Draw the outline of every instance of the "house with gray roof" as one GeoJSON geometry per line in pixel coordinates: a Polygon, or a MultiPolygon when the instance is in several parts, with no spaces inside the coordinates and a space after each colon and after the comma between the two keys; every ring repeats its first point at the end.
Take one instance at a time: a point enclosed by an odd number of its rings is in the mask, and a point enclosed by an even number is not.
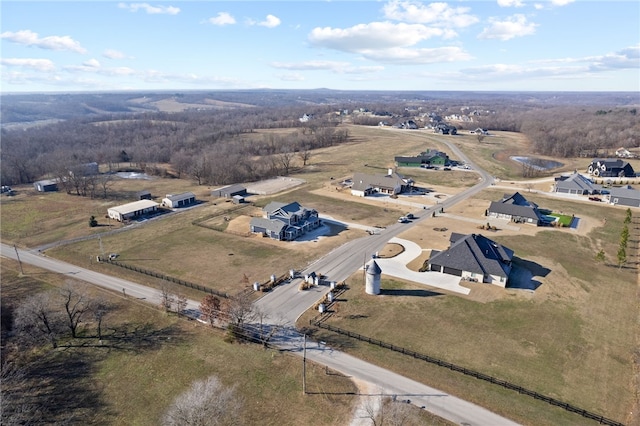
{"type": "Polygon", "coordinates": [[[211,194],[213,197],[228,198],[232,198],[237,195],[242,196],[247,195],[247,191],[246,187],[240,184],[234,184],[213,190],[211,194]]]}
{"type": "Polygon", "coordinates": [[[320,226],[320,220],[317,210],[306,208],[295,202],[290,203],[272,202],[263,207],[264,217],[260,218],[252,218],[250,225],[251,232],[256,233],[260,233],[268,237],[279,240],[288,241],[294,240],[300,236],[320,226]]]}
{"type": "Polygon", "coordinates": [[[387,175],[371,175],[363,173],[355,173],[352,179],[353,183],[351,187],[351,191],[352,195],[364,197],[375,193],[379,193],[391,195],[396,195],[409,190],[413,185],[413,180],[408,179],[389,168],[387,175]]]}
{"type": "Polygon", "coordinates": [[[452,233],[450,239],[450,247],[443,251],[433,251],[428,262],[428,270],[461,277],[464,279],[506,287],[512,266],[513,251],[479,234],[466,234],[452,233]]]}
{"type": "Polygon", "coordinates": [[[528,200],[518,192],[511,195],[505,193],[501,200],[491,202],[487,212],[487,217],[509,220],[518,223],[526,223],[538,226],[545,223],[545,216],[539,212],[538,205],[528,200]]]}
{"type": "Polygon", "coordinates": [[[42,180],[34,182],[34,188],[39,192],[53,192],[58,191],[58,181],[55,179],[48,179],[46,180],[42,180]]]}
{"type": "Polygon", "coordinates": [[[572,174],[556,177],[553,189],[554,192],[561,193],[583,195],[590,195],[599,193],[601,189],[601,185],[596,185],[590,180],[579,173],[576,172],[572,174]]]}
{"type": "Polygon", "coordinates": [[[609,203],[615,205],[619,205],[633,207],[640,207],[640,191],[635,189],[628,185],[623,186],[611,188],[608,197],[609,203]]]}

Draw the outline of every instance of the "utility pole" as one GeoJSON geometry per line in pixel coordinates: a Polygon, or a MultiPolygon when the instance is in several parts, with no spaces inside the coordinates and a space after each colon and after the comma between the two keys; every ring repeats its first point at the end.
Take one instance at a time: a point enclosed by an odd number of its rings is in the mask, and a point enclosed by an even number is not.
{"type": "Polygon", "coordinates": [[[306,333],[304,334],[303,353],[303,379],[302,383],[303,387],[303,395],[306,395],[306,333]]]}
{"type": "Polygon", "coordinates": [[[20,257],[19,256],[18,250],[15,244],[14,245],[14,251],[15,249],[17,259],[19,263],[20,271],[21,275],[24,275],[23,268],[20,257]]]}

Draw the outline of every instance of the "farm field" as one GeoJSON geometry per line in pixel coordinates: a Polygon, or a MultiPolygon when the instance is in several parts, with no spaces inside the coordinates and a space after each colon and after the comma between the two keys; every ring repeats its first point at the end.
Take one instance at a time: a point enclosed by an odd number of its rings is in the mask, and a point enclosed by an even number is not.
{"type": "MultiPolygon", "coordinates": [[[[441,136],[425,132],[343,125],[351,133],[351,143],[314,151],[307,166],[297,168],[291,175],[307,183],[280,194],[249,198],[253,204],[239,208],[209,195],[212,189],[184,179],[116,180],[113,185],[114,198],[93,200],[59,193],[37,194],[30,187],[19,188],[17,197],[1,197],[3,242],[29,247],[101,233],[100,237],[48,249],[46,255],[157,287],[161,281],[93,261],[99,252],[116,253],[123,262],[234,294],[274,274],[283,274],[291,268],[300,269],[346,241],[366,235],[364,230],[332,226],[327,235],[311,241],[288,243],[247,235],[249,218],[260,215],[260,208],[271,201],[296,201],[343,221],[383,227],[395,222],[408,208],[351,196],[347,191],[336,191],[336,183],[356,172],[385,173],[396,155],[414,155],[430,147],[447,152],[442,140],[454,142],[479,165],[501,179],[500,187],[493,187],[414,227],[401,236],[422,245],[423,255],[408,266],[419,271],[432,249],[445,250],[451,232],[478,233],[487,220],[484,212],[490,202],[516,190],[543,208],[580,219],[578,229],[542,229],[505,223],[487,236],[516,251],[516,264],[532,271],[538,287],[533,291],[494,288],[466,282],[472,291],[468,297],[428,291],[413,283],[383,279],[383,295],[377,298],[363,294],[360,272],[351,277],[350,288],[329,323],[481,371],[624,422],[629,421],[628,409],[637,403],[638,384],[633,378],[634,352],[638,349],[637,264],[634,259],[621,269],[614,265],[625,210],[595,203],[555,198],[535,191],[546,192],[553,181],[528,185],[521,176],[522,168],[508,156],[528,154],[527,141],[518,134],[499,133],[479,143],[473,135],[441,136]],[[118,233],[106,233],[124,226],[104,219],[107,207],[130,201],[134,193],[147,188],[156,197],[192,190],[203,204],[118,233]],[[593,260],[600,248],[606,252],[605,264],[593,260]],[[101,226],[89,229],[88,218],[94,214],[101,226]]],[[[482,405],[526,424],[584,424],[584,419],[502,389],[385,352],[318,330],[316,336],[360,357],[482,405]]],[[[437,171],[402,168],[397,170],[437,194],[451,195],[478,182],[473,171],[437,171]]],[[[166,360],[153,356],[154,365],[170,365],[185,356],[194,370],[184,373],[183,384],[191,382],[197,366],[215,367],[185,345],[166,347],[166,360]]],[[[278,354],[278,363],[253,353],[246,363],[266,366],[260,374],[269,375],[269,366],[295,372],[278,354]]],[[[188,337],[234,357],[213,341],[222,339],[189,330],[188,337]]],[[[124,380],[115,364],[137,362],[122,353],[114,364],[105,367],[116,380],[124,380]]],[[[583,170],[584,159],[568,159],[560,171],[583,170]]],[[[637,216],[630,241],[637,255],[637,216]]],[[[202,298],[199,292],[182,290],[190,299],[202,298]]],[[[147,372],[140,370],[129,373],[143,381],[147,372]]],[[[299,323],[304,327],[316,312],[309,312],[299,323]]],[[[230,377],[244,374],[239,370],[229,372],[230,377]]],[[[173,318],[160,318],[176,326],[173,318]]],[[[246,137],[263,137],[260,131],[246,137]]],[[[117,404],[128,404],[125,396],[117,404]]],[[[132,423],[146,424],[137,418],[132,423]]]]}
{"type": "MultiPolygon", "coordinates": [[[[450,232],[481,233],[514,250],[516,257],[514,264],[532,271],[536,290],[507,289],[476,283],[464,283],[472,290],[468,296],[453,295],[423,285],[385,277],[383,269],[382,296],[365,295],[361,272],[354,274],[349,282],[350,289],[340,297],[338,305],[325,322],[335,326],[445,360],[519,385],[601,414],[625,423],[633,419],[628,410],[636,404],[634,370],[637,366],[638,328],[638,310],[637,242],[628,266],[618,269],[615,257],[625,211],[586,203],[578,203],[522,192],[526,197],[545,208],[577,215],[581,222],[577,230],[541,228],[521,224],[520,230],[504,229],[489,233],[479,230],[476,222],[486,221],[483,212],[491,200],[500,199],[503,191],[489,189],[453,208],[449,213],[421,223],[401,237],[417,242],[426,252],[408,266],[417,271],[428,258],[429,249],[447,249],[450,232]],[[595,255],[601,248],[608,254],[605,263],[595,262],[595,255]]],[[[496,410],[524,424],[587,424],[584,418],[559,411],[501,389],[487,389],[485,384],[432,365],[387,353],[382,349],[319,329],[313,337],[332,343],[357,356],[496,410]]],[[[308,327],[308,320],[318,312],[309,312],[299,321],[299,326],[308,327]]],[[[636,228],[639,220],[636,215],[633,223],[636,228]]]]}

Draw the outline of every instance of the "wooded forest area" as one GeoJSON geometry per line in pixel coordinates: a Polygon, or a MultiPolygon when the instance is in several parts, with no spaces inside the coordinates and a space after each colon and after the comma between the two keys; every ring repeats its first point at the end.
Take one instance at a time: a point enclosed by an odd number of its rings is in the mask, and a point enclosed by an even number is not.
{"type": "MultiPolygon", "coordinates": [[[[496,94],[432,93],[338,92],[320,91],[272,91],[171,94],[4,95],[2,101],[2,124],[1,179],[3,185],[22,184],[45,178],[59,178],[79,164],[94,162],[116,168],[127,167],[153,174],[169,173],[158,164],[171,164],[171,172],[179,177],[189,175],[201,184],[218,185],[250,181],[288,174],[292,159],[296,156],[306,162],[314,149],[349,142],[349,132],[339,125],[344,122],[374,126],[385,120],[392,125],[411,118],[422,126],[429,124],[430,116],[445,117],[473,112],[473,121],[447,121],[460,130],[472,130],[479,127],[493,131],[521,132],[530,139],[536,154],[560,157],[594,156],[599,152],[620,147],[632,148],[640,146],[640,117],[637,113],[638,94],[496,94]],[[156,106],[167,99],[185,108],[172,112],[162,110],[156,106]],[[284,133],[263,134],[258,137],[253,132],[265,129],[289,129],[284,133]],[[304,115],[311,117],[308,121],[299,120],[304,115]]],[[[91,191],[96,191],[101,183],[95,182],[91,191]]]]}

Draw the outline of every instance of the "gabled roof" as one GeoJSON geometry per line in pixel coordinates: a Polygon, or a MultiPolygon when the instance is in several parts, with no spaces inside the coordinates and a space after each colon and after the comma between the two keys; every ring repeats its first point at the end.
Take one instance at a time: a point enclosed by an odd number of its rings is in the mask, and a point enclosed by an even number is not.
{"type": "Polygon", "coordinates": [[[193,198],[195,198],[195,194],[191,192],[184,192],[186,193],[174,194],[167,194],[166,199],[167,199],[173,202],[193,198]]]}
{"type": "Polygon", "coordinates": [[[600,165],[604,165],[608,169],[622,168],[626,167],[629,163],[620,159],[614,158],[605,158],[603,159],[593,159],[591,164],[595,164],[599,163],[600,165]]]}
{"type": "Polygon", "coordinates": [[[562,176],[555,178],[556,184],[557,187],[565,189],[582,190],[592,191],[596,190],[600,188],[600,186],[594,185],[590,180],[583,176],[579,173],[574,173],[568,176],[562,176]]]}
{"type": "Polygon", "coordinates": [[[628,185],[621,187],[617,187],[611,188],[610,193],[610,198],[616,197],[617,198],[633,199],[640,200],[640,191],[635,189],[628,185]]]}
{"type": "Polygon", "coordinates": [[[509,266],[514,254],[513,250],[507,248],[479,234],[465,234],[452,233],[450,238],[451,246],[447,250],[439,252],[433,255],[429,261],[430,263],[464,271],[481,274],[487,274],[499,276],[508,277],[509,266]]]}
{"type": "Polygon", "coordinates": [[[491,202],[489,209],[489,212],[493,212],[507,215],[524,217],[539,220],[543,219],[538,210],[537,204],[529,201],[518,192],[517,192],[512,195],[504,194],[503,200],[491,202]]]}
{"type": "Polygon", "coordinates": [[[156,207],[160,204],[151,200],[141,200],[109,208],[108,210],[112,210],[121,214],[121,215],[125,215],[136,212],[136,211],[140,211],[156,207]]]}
{"type": "Polygon", "coordinates": [[[298,203],[299,202],[285,203],[274,201],[266,205],[263,210],[269,215],[277,214],[284,217],[289,217],[295,214],[303,214],[307,210],[298,203]]]}
{"type": "Polygon", "coordinates": [[[283,228],[288,227],[285,223],[279,220],[255,217],[251,219],[250,224],[252,226],[263,228],[273,233],[280,234],[283,228]]]}
{"type": "Polygon", "coordinates": [[[355,173],[353,177],[353,184],[352,189],[367,189],[368,187],[391,188],[396,188],[394,187],[405,185],[406,183],[403,177],[399,174],[394,172],[388,175],[370,175],[362,173],[355,173]]]}

